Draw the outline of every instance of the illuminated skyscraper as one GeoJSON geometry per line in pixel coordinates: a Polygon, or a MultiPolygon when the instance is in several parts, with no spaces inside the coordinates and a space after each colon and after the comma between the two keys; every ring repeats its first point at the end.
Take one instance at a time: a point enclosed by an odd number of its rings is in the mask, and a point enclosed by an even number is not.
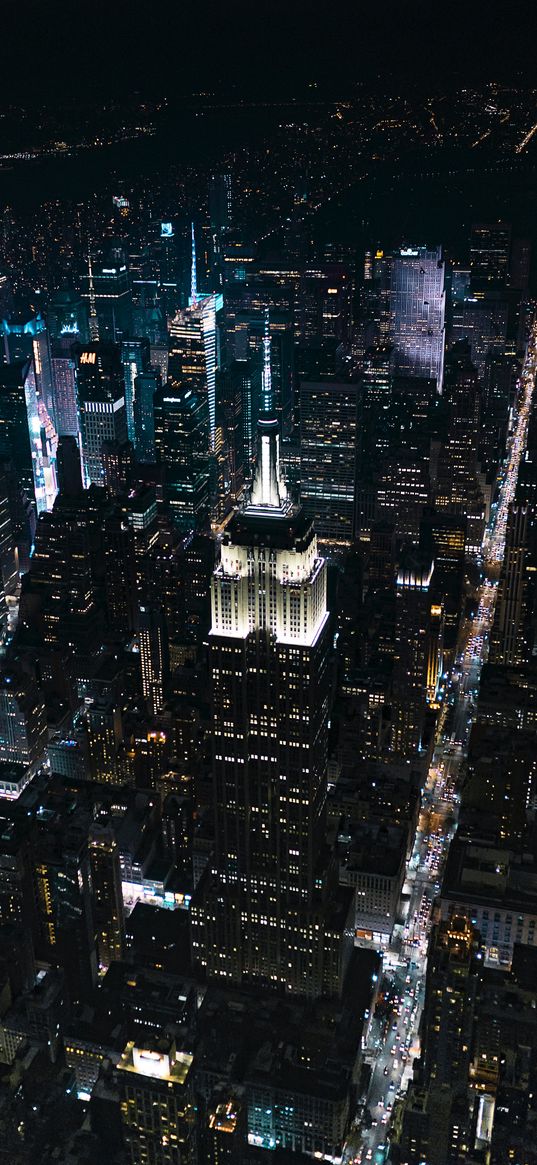
{"type": "Polygon", "coordinates": [[[169,373],[174,381],[206,398],[208,410],[210,448],[214,450],[216,423],[216,387],[217,353],[216,314],[221,307],[222,299],[221,295],[198,296],[196,292],[196,299],[183,311],[178,312],[170,324],[170,342],[169,373]]]}
{"type": "Polygon", "coordinates": [[[177,1048],[175,1039],[152,1038],[128,1042],[116,1070],[120,1090],[122,1123],[131,1165],[197,1165],[198,1159],[196,1148],[196,1098],[194,1086],[193,1055],[177,1048]]]}
{"type": "Polygon", "coordinates": [[[160,388],[155,396],[155,442],[157,457],[164,469],[164,480],[165,494],[175,523],[182,530],[186,531],[203,526],[208,516],[209,504],[208,425],[207,397],[199,395],[189,388],[181,387],[173,382],[160,388]]]}
{"type": "Polygon", "coordinates": [[[355,537],[356,493],[361,436],[361,386],[356,383],[343,383],[327,380],[315,383],[302,382],[300,388],[300,428],[301,496],[306,513],[313,519],[318,537],[323,542],[341,546],[349,546],[355,537]]]}
{"type": "Polygon", "coordinates": [[[327,743],[330,689],[329,672],[330,631],[326,599],[326,564],[318,555],[316,537],[304,510],[290,500],[280,470],[278,423],[265,417],[259,420],[257,466],[250,499],[226,527],[212,583],[212,624],[209,641],[212,696],[213,779],[216,843],[213,867],[202,882],[193,909],[193,957],[210,975],[231,982],[257,982],[303,995],[338,994],[343,971],[346,910],[331,881],[332,869],[324,855],[327,743]]]}
{"type": "Polygon", "coordinates": [[[59,290],[50,300],[47,311],[47,328],[51,339],[58,339],[62,337],[70,337],[72,343],[77,341],[83,344],[88,343],[90,339],[87,303],[70,287],[66,285],[59,290]]]}
{"type": "Polygon", "coordinates": [[[66,435],[77,436],[79,429],[78,408],[76,382],[76,360],[73,351],[72,336],[66,335],[51,340],[51,361],[56,429],[59,437],[66,435]]]}
{"type": "Polygon", "coordinates": [[[87,288],[83,293],[83,297],[90,305],[90,326],[93,319],[92,310],[96,311],[98,326],[98,338],[102,341],[118,341],[132,333],[132,294],[126,257],[122,247],[113,241],[104,254],[97,261],[93,260],[87,278],[87,288]]]}
{"type": "Polygon", "coordinates": [[[160,376],[158,370],[154,369],[136,376],[134,383],[134,445],[136,453],[136,457],[139,462],[152,463],[156,460],[155,439],[154,400],[156,391],[160,385],[160,376]]]}
{"type": "Polygon", "coordinates": [[[134,443],[136,439],[134,409],[135,411],[135,382],[137,377],[149,370],[150,354],[150,345],[147,339],[135,338],[131,339],[123,339],[121,343],[121,359],[123,367],[125,391],[125,404],[128,439],[134,443]]]}
{"type": "Polygon", "coordinates": [[[77,370],[80,425],[83,465],[85,484],[104,484],[103,444],[110,441],[121,443],[127,439],[126,424],[125,393],[119,349],[116,345],[98,343],[77,349],[77,370]]]}
{"type": "Polygon", "coordinates": [[[425,247],[405,247],[393,254],[390,266],[389,317],[389,338],[393,346],[394,371],[400,375],[417,377],[434,378],[437,384],[437,391],[441,392],[443,380],[445,295],[444,281],[445,269],[441,248],[429,250],[425,247]]]}
{"type": "Polygon", "coordinates": [[[455,648],[461,611],[462,592],[464,577],[466,534],[466,518],[464,514],[451,513],[445,510],[438,511],[431,507],[425,511],[420,526],[420,544],[425,551],[429,552],[435,563],[434,584],[436,598],[443,603],[444,611],[444,642],[447,649],[455,648]]]}
{"type": "Polygon", "coordinates": [[[479,552],[484,531],[485,515],[484,497],[478,480],[478,450],[481,410],[480,388],[476,370],[471,361],[468,344],[461,342],[453,346],[446,359],[444,392],[447,408],[447,433],[439,455],[436,486],[436,507],[466,516],[467,522],[467,549],[475,555],[479,552]]]}
{"type": "Polygon", "coordinates": [[[32,499],[34,486],[32,464],[32,454],[25,391],[30,362],[21,360],[7,365],[0,364],[0,454],[10,458],[16,471],[20,488],[32,499]]]}
{"type": "Polygon", "coordinates": [[[231,226],[232,212],[232,179],[230,173],[212,174],[209,181],[209,215],[212,232],[219,232],[227,230],[231,226]]]}
{"type": "Polygon", "coordinates": [[[33,680],[23,672],[12,668],[5,668],[0,675],[0,761],[7,762],[12,761],[23,762],[32,773],[44,761],[47,742],[46,714],[42,694],[33,680]]]}
{"type": "Polygon", "coordinates": [[[432,580],[434,564],[430,556],[413,548],[404,550],[398,569],[396,584],[396,654],[393,677],[392,722],[392,750],[404,760],[413,760],[421,746],[427,697],[428,649],[428,640],[431,611],[432,580]]]}
{"type": "Polygon", "coordinates": [[[530,662],[530,653],[527,638],[527,574],[529,539],[532,514],[528,505],[511,504],[508,511],[505,550],[501,571],[495,617],[491,638],[490,658],[492,663],[514,665],[530,662]]]}
{"type": "Polygon", "coordinates": [[[472,226],[470,246],[471,290],[480,295],[505,290],[508,275],[511,243],[511,228],[509,224],[498,222],[491,224],[476,224],[472,226]]]}
{"type": "Polygon", "coordinates": [[[162,711],[164,703],[164,690],[168,675],[168,647],[166,627],[162,612],[143,603],[140,607],[139,622],[139,634],[142,689],[150,714],[155,717],[162,711]]]}
{"type": "Polygon", "coordinates": [[[95,946],[100,971],[106,970],[114,960],[120,960],[125,954],[125,937],[119,851],[111,826],[96,823],[92,827],[89,838],[89,849],[95,946]]]}

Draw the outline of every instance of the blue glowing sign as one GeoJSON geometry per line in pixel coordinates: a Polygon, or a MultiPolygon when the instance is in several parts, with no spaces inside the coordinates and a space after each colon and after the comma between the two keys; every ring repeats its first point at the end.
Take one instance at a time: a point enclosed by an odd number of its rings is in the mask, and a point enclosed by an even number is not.
{"type": "Polygon", "coordinates": [[[173,237],[173,226],[171,222],[161,222],[161,238],[169,238],[173,237]]]}

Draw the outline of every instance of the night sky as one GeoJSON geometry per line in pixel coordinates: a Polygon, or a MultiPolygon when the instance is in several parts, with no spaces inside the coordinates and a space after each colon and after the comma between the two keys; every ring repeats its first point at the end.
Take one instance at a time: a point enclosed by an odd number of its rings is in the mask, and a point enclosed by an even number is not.
{"type": "Polygon", "coordinates": [[[429,0],[398,3],[370,4],[273,0],[254,3],[236,0],[225,3],[143,3],[138,0],[95,0],[91,3],[31,0],[4,0],[2,7],[3,34],[0,61],[4,98],[46,100],[114,95],[126,88],[180,95],[201,88],[221,89],[233,85],[246,94],[293,92],[315,77],[329,89],[343,89],[350,82],[378,77],[378,84],[446,84],[450,77],[520,79],[520,72],[531,82],[533,67],[532,4],[525,0],[512,0],[509,5],[470,3],[431,4],[429,0]]]}

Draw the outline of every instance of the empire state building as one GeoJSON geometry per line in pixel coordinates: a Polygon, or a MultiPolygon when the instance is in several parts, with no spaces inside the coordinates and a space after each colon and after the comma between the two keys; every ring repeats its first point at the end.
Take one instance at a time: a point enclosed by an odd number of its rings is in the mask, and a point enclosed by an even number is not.
{"type": "Polygon", "coordinates": [[[209,977],[233,983],[259,983],[303,995],[338,995],[352,938],[347,925],[349,898],[338,886],[325,841],[327,743],[330,687],[329,670],[330,629],[326,600],[326,563],[318,554],[315,533],[301,506],[290,500],[280,469],[278,422],[265,415],[259,421],[256,471],[249,500],[233,517],[226,530],[212,581],[212,624],[209,642],[211,680],[215,846],[212,864],[200,884],[192,905],[193,958],[209,977]]]}

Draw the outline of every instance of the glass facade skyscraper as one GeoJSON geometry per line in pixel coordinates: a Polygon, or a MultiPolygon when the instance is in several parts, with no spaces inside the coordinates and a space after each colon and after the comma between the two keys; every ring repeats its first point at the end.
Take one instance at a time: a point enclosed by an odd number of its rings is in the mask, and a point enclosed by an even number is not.
{"type": "Polygon", "coordinates": [[[425,247],[405,247],[394,253],[390,264],[389,325],[390,340],[393,344],[394,370],[396,374],[417,377],[436,378],[437,392],[442,390],[443,372],[445,315],[445,268],[440,247],[430,250],[425,247]]]}

